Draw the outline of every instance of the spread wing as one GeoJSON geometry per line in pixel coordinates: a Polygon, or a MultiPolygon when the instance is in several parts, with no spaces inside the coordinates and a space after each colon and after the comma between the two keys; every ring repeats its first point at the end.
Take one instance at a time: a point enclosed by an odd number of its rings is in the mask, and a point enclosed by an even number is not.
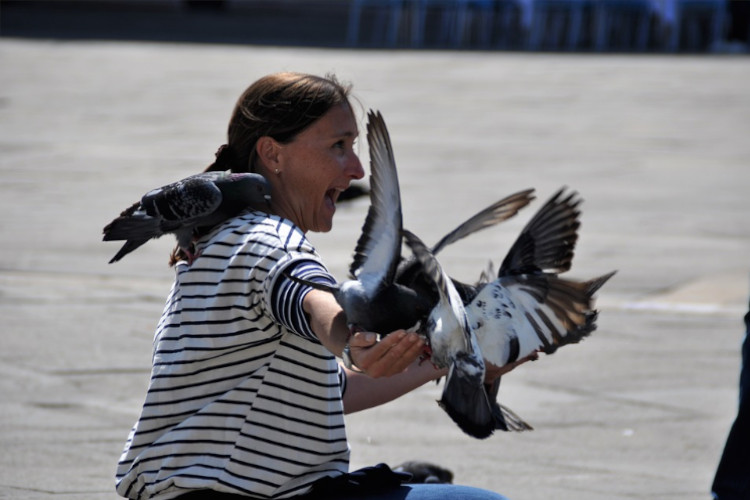
{"type": "Polygon", "coordinates": [[[580,226],[580,213],[579,206],[582,200],[575,191],[566,194],[564,186],[554,194],[538,211],[523,229],[506,256],[499,270],[499,276],[544,271],[562,273],[570,269],[578,236],[577,232],[580,226]]]}
{"type": "Polygon", "coordinates": [[[362,282],[369,296],[374,296],[377,290],[393,281],[397,264],[400,258],[401,243],[402,213],[399,185],[394,156],[389,135],[382,116],[379,112],[369,111],[368,116],[367,133],[371,162],[370,193],[371,202],[361,235],[356,245],[354,257],[350,270],[351,276],[362,282]]]}
{"type": "Polygon", "coordinates": [[[528,189],[513,194],[502,199],[489,206],[462,223],[455,229],[443,237],[432,249],[432,253],[436,254],[444,247],[480,230],[493,226],[510,218],[517,214],[519,210],[529,204],[534,198],[533,193],[535,189],[528,189]]]}

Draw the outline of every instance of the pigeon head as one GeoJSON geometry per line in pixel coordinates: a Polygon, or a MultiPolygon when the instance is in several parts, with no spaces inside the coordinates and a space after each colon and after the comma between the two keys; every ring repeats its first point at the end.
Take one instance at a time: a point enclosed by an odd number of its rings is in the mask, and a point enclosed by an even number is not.
{"type": "Polygon", "coordinates": [[[223,183],[220,187],[225,198],[234,199],[241,199],[248,205],[261,210],[269,206],[271,198],[271,186],[267,179],[261,175],[256,173],[230,173],[226,178],[227,183],[223,183]]]}

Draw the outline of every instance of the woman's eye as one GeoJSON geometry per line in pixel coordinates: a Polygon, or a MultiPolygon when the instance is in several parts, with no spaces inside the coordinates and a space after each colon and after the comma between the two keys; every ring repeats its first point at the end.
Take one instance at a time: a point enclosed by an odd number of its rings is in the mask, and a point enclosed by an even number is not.
{"type": "Polygon", "coordinates": [[[357,143],[355,139],[354,141],[347,139],[342,139],[334,143],[333,148],[338,149],[343,151],[352,150],[357,147],[357,143]]]}

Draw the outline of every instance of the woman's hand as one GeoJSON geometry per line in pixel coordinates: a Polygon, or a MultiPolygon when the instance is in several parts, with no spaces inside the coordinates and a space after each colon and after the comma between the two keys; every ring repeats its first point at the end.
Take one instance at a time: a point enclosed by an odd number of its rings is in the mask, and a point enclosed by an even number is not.
{"type": "Polygon", "coordinates": [[[398,330],[377,341],[377,334],[369,332],[357,332],[349,339],[350,353],[352,361],[356,368],[373,378],[388,377],[402,372],[418,358],[423,351],[426,342],[416,333],[408,333],[404,330],[398,330]]]}
{"type": "Polygon", "coordinates": [[[492,384],[496,379],[501,377],[504,374],[509,372],[518,366],[528,361],[533,361],[537,360],[539,356],[538,351],[531,354],[514,362],[506,364],[500,367],[493,365],[486,360],[485,361],[485,384],[492,384]]]}

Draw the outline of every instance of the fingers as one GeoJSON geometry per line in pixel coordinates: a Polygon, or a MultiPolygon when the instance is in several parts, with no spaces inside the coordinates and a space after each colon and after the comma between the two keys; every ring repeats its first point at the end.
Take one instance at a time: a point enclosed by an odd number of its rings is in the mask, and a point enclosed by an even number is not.
{"type": "Polygon", "coordinates": [[[375,342],[376,336],[371,333],[356,333],[350,340],[351,355],[355,365],[370,376],[375,378],[391,376],[401,372],[413,362],[422,352],[425,344],[423,339],[417,334],[400,330],[390,334],[378,342],[375,342]]]}
{"type": "Polygon", "coordinates": [[[368,332],[356,332],[350,337],[349,342],[350,347],[354,348],[355,347],[362,348],[371,346],[376,343],[378,339],[378,335],[376,333],[368,332]]]}

